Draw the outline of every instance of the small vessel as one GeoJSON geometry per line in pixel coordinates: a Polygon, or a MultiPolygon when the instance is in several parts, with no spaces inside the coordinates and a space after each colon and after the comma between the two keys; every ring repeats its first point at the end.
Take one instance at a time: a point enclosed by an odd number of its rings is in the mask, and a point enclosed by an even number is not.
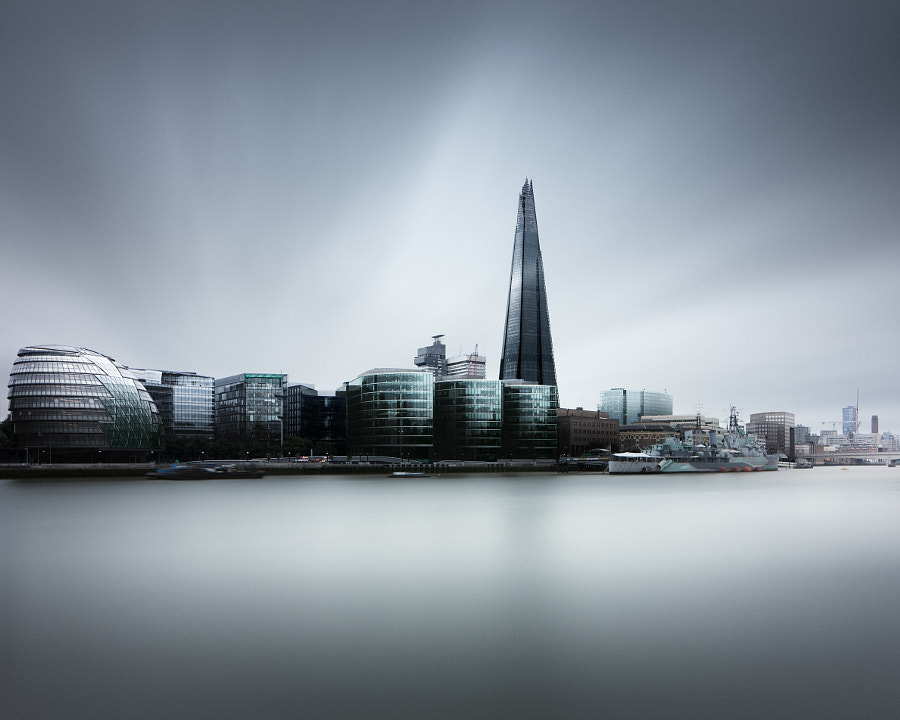
{"type": "Polygon", "coordinates": [[[661,457],[653,452],[657,446],[649,451],[633,452],[625,452],[615,453],[610,456],[608,467],[609,474],[650,473],[660,472],[660,467],[661,457]]]}
{"type": "Polygon", "coordinates": [[[428,473],[419,471],[394,471],[388,477],[395,478],[416,478],[429,477],[428,473]]]}
{"type": "Polygon", "coordinates": [[[191,462],[182,464],[178,463],[146,473],[146,476],[157,479],[178,480],[200,480],[230,478],[238,479],[243,478],[259,478],[263,476],[263,472],[259,470],[254,466],[245,466],[239,467],[234,464],[207,462],[191,462]]]}

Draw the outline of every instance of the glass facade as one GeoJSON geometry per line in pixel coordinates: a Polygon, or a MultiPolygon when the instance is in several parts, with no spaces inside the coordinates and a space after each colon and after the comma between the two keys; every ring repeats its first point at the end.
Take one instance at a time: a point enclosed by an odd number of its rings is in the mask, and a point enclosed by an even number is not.
{"type": "Polygon", "coordinates": [[[310,440],[318,440],[332,443],[342,448],[346,441],[346,433],[347,417],[345,396],[322,396],[312,387],[300,384],[286,386],[285,393],[285,437],[299,437],[310,440]]]}
{"type": "Polygon", "coordinates": [[[173,389],[174,434],[180,437],[192,437],[213,439],[215,428],[214,378],[187,372],[162,371],[162,384],[173,389]]]}
{"type": "Polygon", "coordinates": [[[282,439],[283,393],[287,380],[287,375],[277,374],[245,373],[215,380],[215,429],[217,437],[225,438],[257,440],[278,444],[282,439]]]}
{"type": "Polygon", "coordinates": [[[434,376],[428,371],[393,369],[375,369],[360,376],[348,383],[346,392],[347,408],[348,450],[351,455],[394,457],[427,461],[430,457],[433,441],[434,376]]]}
{"type": "Polygon", "coordinates": [[[291,384],[285,387],[284,403],[284,422],[284,437],[299,437],[310,438],[304,432],[304,420],[308,428],[309,422],[308,414],[312,398],[318,397],[318,392],[313,387],[301,384],[291,384]]]}
{"type": "Polygon", "coordinates": [[[88,461],[100,459],[99,452],[107,451],[106,459],[145,460],[128,453],[137,450],[154,450],[159,448],[161,423],[158,409],[144,385],[126,368],[108,357],[84,348],[51,345],[27,347],[20,350],[10,375],[9,388],[10,412],[20,444],[35,452],[39,461],[88,461]]]}
{"type": "Polygon", "coordinates": [[[842,434],[849,437],[855,434],[858,428],[858,410],[856,406],[849,406],[842,408],[842,434]]]}
{"type": "Polygon", "coordinates": [[[159,410],[165,436],[192,438],[213,439],[215,430],[214,381],[212,377],[197,375],[196,373],[130,368],[131,372],[144,384],[156,403],[159,410]]]}
{"type": "Polygon", "coordinates": [[[475,379],[438,380],[434,387],[434,448],[433,459],[438,460],[464,460],[493,461],[498,458],[501,446],[502,416],[502,383],[497,380],[475,379]]]}
{"type": "Polygon", "coordinates": [[[598,410],[608,414],[609,418],[618,420],[621,425],[628,425],[640,423],[643,416],[672,415],[673,407],[672,395],[664,392],[627,390],[623,388],[616,388],[601,392],[598,410]]]}
{"type": "Polygon", "coordinates": [[[522,382],[504,382],[502,392],[503,416],[502,427],[501,458],[538,458],[555,459],[557,446],[557,418],[558,396],[556,386],[530,384],[522,382]]]}
{"type": "Polygon", "coordinates": [[[543,385],[557,385],[543,267],[539,241],[532,183],[526,180],[520,195],[511,269],[503,348],[500,363],[500,380],[518,379],[543,385]]]}

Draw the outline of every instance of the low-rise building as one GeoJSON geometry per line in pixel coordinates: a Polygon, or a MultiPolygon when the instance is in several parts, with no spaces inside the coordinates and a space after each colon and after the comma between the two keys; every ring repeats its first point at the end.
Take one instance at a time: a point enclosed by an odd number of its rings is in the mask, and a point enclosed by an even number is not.
{"type": "Polygon", "coordinates": [[[557,450],[560,456],[577,457],[592,450],[601,449],[617,452],[619,447],[619,424],[617,420],[609,418],[607,414],[597,411],[585,410],[580,407],[574,408],[557,408],[557,450]]]}
{"type": "Polygon", "coordinates": [[[682,438],[681,434],[676,428],[664,423],[635,423],[619,427],[620,446],[622,451],[636,451],[648,448],[655,444],[663,442],[666,437],[674,436],[682,438]]]}

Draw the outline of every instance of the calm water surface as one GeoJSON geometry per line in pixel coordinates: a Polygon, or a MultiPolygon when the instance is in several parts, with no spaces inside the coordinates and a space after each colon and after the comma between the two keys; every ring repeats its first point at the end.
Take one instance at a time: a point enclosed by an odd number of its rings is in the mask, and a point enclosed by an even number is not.
{"type": "Polygon", "coordinates": [[[725,476],[481,475],[397,481],[378,477],[275,478],[197,482],[142,481],[22,484],[0,481],[0,654],[0,716],[12,718],[435,718],[689,717],[693,718],[900,718],[900,468],[822,469],[725,476]]]}

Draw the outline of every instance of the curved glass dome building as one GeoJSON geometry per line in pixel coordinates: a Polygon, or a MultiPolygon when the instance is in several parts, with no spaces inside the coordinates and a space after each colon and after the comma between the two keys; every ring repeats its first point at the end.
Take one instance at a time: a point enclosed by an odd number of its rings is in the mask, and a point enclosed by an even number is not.
{"type": "Polygon", "coordinates": [[[9,388],[10,413],[19,445],[28,449],[32,462],[142,461],[147,459],[147,452],[160,447],[160,416],[157,408],[143,384],[126,368],[108,357],[88,349],[65,346],[47,345],[26,347],[19,351],[10,375],[9,388]]]}
{"type": "Polygon", "coordinates": [[[429,460],[433,443],[434,377],[430,371],[383,368],[370,370],[347,384],[348,447],[351,454],[409,459],[424,461],[429,460]]]}

